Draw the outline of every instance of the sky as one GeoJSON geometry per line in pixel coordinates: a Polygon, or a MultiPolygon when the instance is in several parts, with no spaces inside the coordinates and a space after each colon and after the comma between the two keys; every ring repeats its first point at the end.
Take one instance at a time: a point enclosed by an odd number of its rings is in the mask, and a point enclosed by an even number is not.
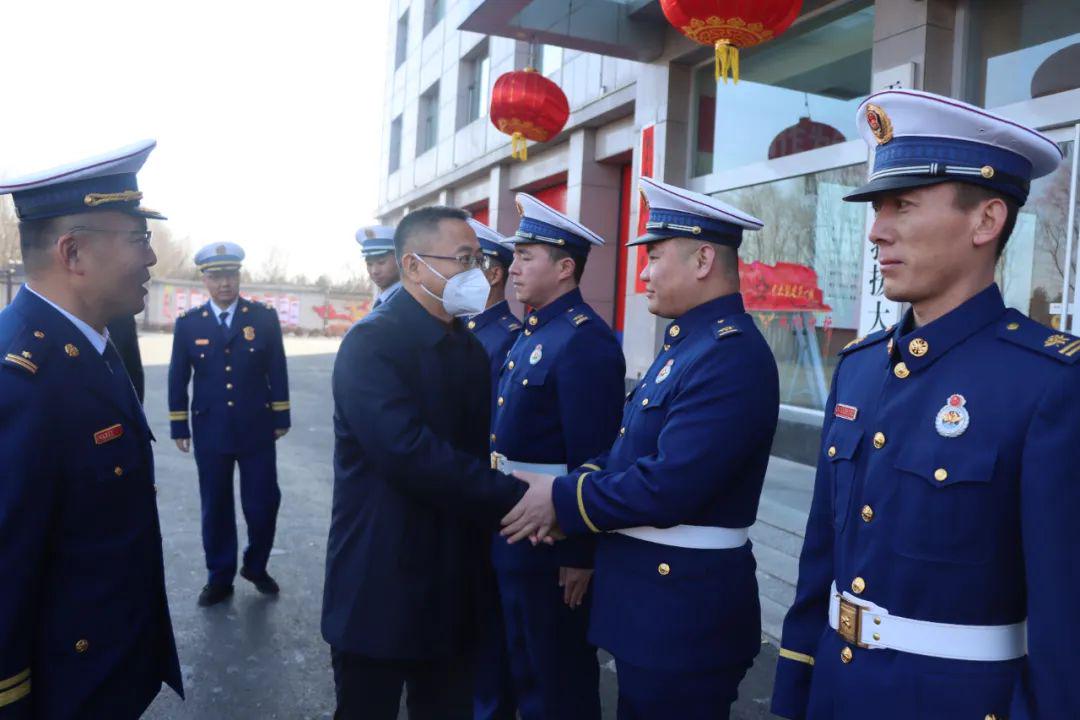
{"type": "Polygon", "coordinates": [[[192,249],[226,240],[240,243],[248,253],[247,267],[257,272],[276,246],[290,273],[345,279],[364,266],[353,235],[360,226],[376,221],[388,18],[387,0],[307,0],[300,2],[233,0],[110,0],[94,3],[53,0],[11,0],[0,5],[0,66],[5,69],[0,98],[0,176],[11,177],[60,165],[148,137],[159,143],[138,178],[146,205],[167,214],[173,235],[190,238],[192,249]]]}

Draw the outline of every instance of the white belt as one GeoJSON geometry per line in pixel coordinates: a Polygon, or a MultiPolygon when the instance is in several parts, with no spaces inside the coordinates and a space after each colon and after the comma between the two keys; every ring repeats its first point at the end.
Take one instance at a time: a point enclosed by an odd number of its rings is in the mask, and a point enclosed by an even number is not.
{"type": "Polygon", "coordinates": [[[832,585],[829,606],[829,625],[848,642],[867,649],[891,649],[897,651],[948,659],[979,661],[1005,661],[1025,656],[1027,652],[1026,620],[1015,624],[991,626],[962,625],[916,620],[893,615],[883,608],[845,592],[838,594],[835,581],[832,585]]]}
{"type": "Polygon", "coordinates": [[[686,525],[680,525],[669,528],[660,528],[643,526],[615,530],[614,532],[657,544],[694,549],[734,549],[744,546],[749,538],[749,528],[732,528],[686,525]]]}
{"type": "Polygon", "coordinates": [[[507,474],[510,474],[516,470],[549,475],[559,476],[567,474],[567,465],[553,464],[529,463],[521,462],[510,460],[500,453],[492,452],[490,457],[491,463],[491,468],[507,474]]]}

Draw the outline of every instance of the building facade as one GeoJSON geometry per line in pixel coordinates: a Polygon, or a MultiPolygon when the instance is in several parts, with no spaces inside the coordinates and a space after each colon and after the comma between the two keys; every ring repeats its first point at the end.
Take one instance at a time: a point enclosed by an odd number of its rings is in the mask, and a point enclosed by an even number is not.
{"type": "Polygon", "coordinates": [[[840,199],[867,176],[868,152],[856,133],[854,110],[868,94],[891,86],[924,89],[971,102],[1047,132],[1065,150],[1067,161],[1054,175],[1036,181],[998,272],[1007,302],[1050,326],[1077,330],[1076,236],[1076,149],[1080,135],[1080,77],[1072,69],[1080,58],[1080,2],[1044,0],[804,0],[798,20],[779,38],[742,52],[739,84],[715,82],[712,49],[692,43],[666,22],[657,0],[391,0],[379,215],[391,224],[412,208],[434,203],[463,207],[504,234],[516,229],[515,191],[531,192],[603,235],[609,243],[590,256],[583,284],[584,297],[614,326],[624,344],[629,382],[643,374],[659,348],[664,321],[648,314],[638,277],[645,253],[624,245],[640,226],[637,178],[643,174],[722,199],[763,219],[767,227],[743,242],[744,291],[781,369],[783,405],[776,454],[812,463],[837,350],[853,338],[896,321],[902,309],[886,300],[867,232],[872,210],[840,199]],[[564,89],[572,111],[565,129],[548,143],[530,144],[527,163],[511,159],[509,138],[496,130],[486,116],[491,87],[502,73],[533,66],[564,89]]]}

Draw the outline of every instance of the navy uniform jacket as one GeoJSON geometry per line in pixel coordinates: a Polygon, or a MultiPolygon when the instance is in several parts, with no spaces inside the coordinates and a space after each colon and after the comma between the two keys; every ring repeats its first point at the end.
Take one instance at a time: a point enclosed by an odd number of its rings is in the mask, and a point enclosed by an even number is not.
{"type": "MultiPolygon", "coordinates": [[[[624,386],[625,364],[620,345],[606,323],[585,302],[576,288],[541,309],[532,311],[525,320],[525,327],[502,364],[492,425],[491,450],[517,462],[566,465],[572,468],[608,448],[618,432],[624,386]]],[[[589,538],[575,538],[550,546],[533,547],[528,543],[508,544],[495,539],[493,558],[497,568],[505,571],[564,567],[593,568],[594,541],[589,538]]]]}
{"type": "Polygon", "coordinates": [[[169,404],[172,439],[192,437],[188,422],[188,384],[194,370],[194,390],[191,404],[196,446],[203,452],[242,454],[274,442],[274,430],[288,428],[290,424],[288,380],[280,323],[276,312],[263,305],[240,298],[229,329],[222,328],[209,303],[190,310],[176,320],[169,374],[169,404]]]}
{"type": "Polygon", "coordinates": [[[822,449],[800,568],[796,600],[785,621],[772,710],[788,718],[872,717],[877,718],[1080,718],[1080,690],[1073,658],[1080,641],[1080,570],[1076,550],[1076,520],[1080,515],[1080,473],[1076,461],[1080,440],[1080,340],[1048,329],[1005,307],[998,287],[993,285],[942,318],[913,330],[909,318],[892,332],[874,334],[842,351],[826,413],[822,449]],[[851,663],[842,663],[843,639],[827,625],[827,600],[832,582],[850,593],[858,576],[863,598],[905,618],[963,625],[1007,625],[1027,620],[1028,657],[1004,662],[964,661],[853,647],[851,663]],[[960,434],[946,437],[938,429],[938,416],[962,406],[969,426],[960,434]]]}
{"type": "Polygon", "coordinates": [[[351,328],[342,343],[333,370],[335,444],[333,505],[327,553],[322,625],[323,636],[333,648],[376,658],[422,659],[452,657],[465,649],[475,613],[474,581],[487,536],[524,493],[525,483],[491,469],[487,449],[490,391],[487,357],[477,340],[456,320],[452,329],[427,313],[405,289],[351,328]]]}
{"type": "Polygon", "coordinates": [[[182,685],[165,592],[161,537],[155,494],[151,434],[126,374],[110,374],[105,360],[70,321],[25,288],[0,315],[0,566],[0,718],[136,718],[166,683],[182,694],[182,685]]]}
{"type": "Polygon", "coordinates": [[[521,322],[512,314],[508,302],[504,300],[470,319],[465,327],[473,332],[484,348],[490,360],[492,378],[496,379],[509,351],[522,328],[521,322]]]}
{"type": "Polygon", "coordinates": [[[737,294],[718,298],[692,309],[669,325],[663,350],[627,399],[618,437],[610,450],[556,481],[552,492],[559,524],[567,534],[599,533],[589,641],[611,652],[618,660],[642,667],[682,671],[749,663],[760,648],[760,614],[751,544],[735,550],[700,550],[661,545],[607,532],[619,528],[687,525],[744,528],[754,523],[778,416],[778,374],[772,353],[737,294]]]}

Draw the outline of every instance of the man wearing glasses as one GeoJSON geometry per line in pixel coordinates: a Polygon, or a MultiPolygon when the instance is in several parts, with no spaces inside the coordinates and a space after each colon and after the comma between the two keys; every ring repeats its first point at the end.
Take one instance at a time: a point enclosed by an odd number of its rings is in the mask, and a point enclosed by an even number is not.
{"type": "Polygon", "coordinates": [[[166,683],[182,695],[182,683],[166,598],[150,429],[106,325],[110,319],[142,312],[150,267],[156,263],[145,219],[163,217],[142,206],[135,176],[156,144],[148,140],[93,159],[1,184],[0,194],[12,194],[19,223],[21,250],[29,281],[0,316],[0,697],[0,717],[137,719],[166,683]]]}
{"type": "Polygon", "coordinates": [[[396,720],[403,686],[407,686],[410,720],[472,718],[472,677],[470,657],[478,568],[486,541],[502,517],[524,493],[524,483],[490,468],[487,456],[491,380],[485,350],[459,319],[483,311],[491,288],[481,269],[484,257],[464,210],[426,206],[407,215],[395,229],[395,252],[404,285],[381,308],[356,324],[343,340],[333,371],[335,443],[333,505],[327,552],[322,631],[331,647],[337,698],[336,719],[396,720]]]}
{"type": "Polygon", "coordinates": [[[208,244],[194,258],[211,298],[206,304],[193,308],[176,320],[169,374],[169,406],[172,436],[181,452],[190,452],[194,428],[194,447],[202,509],[202,534],[209,579],[197,602],[205,608],[231,597],[238,560],[233,484],[234,466],[239,465],[241,502],[248,529],[248,540],[239,574],[264,594],[277,595],[280,587],[267,571],[281,496],[277,480],[275,442],[289,432],[290,416],[287,370],[279,318],[274,310],[239,297],[239,271],[245,254],[236,243],[208,244]],[[194,375],[190,428],[188,383],[194,375]]]}

